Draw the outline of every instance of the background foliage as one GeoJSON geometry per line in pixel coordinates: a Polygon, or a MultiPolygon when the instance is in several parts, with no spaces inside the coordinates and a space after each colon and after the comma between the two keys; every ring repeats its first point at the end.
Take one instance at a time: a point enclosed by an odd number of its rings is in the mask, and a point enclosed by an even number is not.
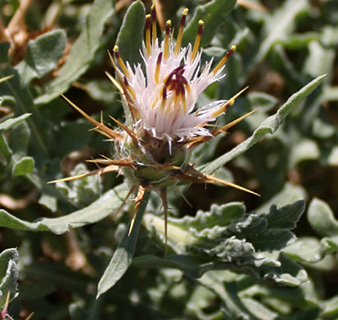
{"type": "Polygon", "coordinates": [[[4,310],[7,294],[11,297],[8,313],[15,319],[27,317],[33,310],[33,319],[269,319],[338,319],[337,267],[338,221],[333,212],[338,212],[338,107],[338,77],[337,58],[338,36],[338,4],[335,0],[259,1],[212,0],[158,1],[159,24],[171,17],[176,30],[182,8],[189,7],[189,12],[183,42],[193,41],[197,29],[197,21],[202,17],[205,22],[203,61],[215,56],[216,62],[233,43],[239,48],[227,65],[225,78],[209,87],[199,100],[201,105],[216,99],[226,99],[248,84],[250,88],[222,118],[220,124],[228,122],[254,109],[258,111],[231,130],[229,135],[218,137],[196,150],[192,160],[204,171],[236,182],[261,194],[261,199],[236,190],[215,186],[179,185],[169,190],[168,254],[164,253],[163,215],[159,196],[153,192],[142,205],[131,237],[125,237],[134,202],[125,199],[129,190],[122,177],[111,174],[101,178],[91,177],[70,183],[46,184],[51,180],[96,169],[83,162],[102,154],[110,156],[113,147],[100,136],[59,97],[63,93],[92,116],[107,120],[109,115],[124,119],[120,98],[103,72],[112,70],[106,50],[118,43],[122,57],[133,62],[139,61],[139,49],[143,35],[144,14],[150,10],[150,1],[141,2],[96,0],[92,2],[58,1],[21,1],[28,6],[18,14],[18,0],[1,1],[0,41],[0,189],[0,308],[4,310]]]}

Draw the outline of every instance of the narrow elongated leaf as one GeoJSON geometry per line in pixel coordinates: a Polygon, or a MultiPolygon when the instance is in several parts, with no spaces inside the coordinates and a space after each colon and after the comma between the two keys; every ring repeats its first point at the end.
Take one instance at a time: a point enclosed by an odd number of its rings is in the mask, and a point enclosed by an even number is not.
{"type": "Polygon", "coordinates": [[[142,47],[142,43],[144,31],[145,17],[145,9],[143,3],[140,1],[135,1],[129,8],[125,16],[119,33],[117,39],[117,44],[122,58],[132,64],[141,61],[140,50],[142,47]]]}
{"type": "Polygon", "coordinates": [[[58,72],[58,77],[56,78],[45,87],[45,94],[37,98],[35,102],[38,104],[44,104],[52,100],[68,89],[72,84],[76,80],[86,71],[94,59],[96,51],[97,51],[101,44],[105,23],[110,19],[114,12],[113,0],[96,0],[93,4],[88,17],[83,27],[81,34],[71,49],[71,50],[66,62],[58,72]]]}
{"type": "Polygon", "coordinates": [[[195,12],[193,17],[185,29],[183,35],[182,44],[186,46],[189,42],[193,45],[198,29],[198,23],[201,18],[204,22],[204,26],[203,35],[201,41],[201,46],[205,46],[209,44],[213,38],[216,32],[219,25],[225,20],[227,16],[232,10],[236,4],[236,0],[214,0],[202,5],[198,6],[195,12]]]}
{"type": "Polygon", "coordinates": [[[278,42],[287,39],[287,36],[291,33],[295,26],[296,17],[309,6],[307,0],[292,1],[294,0],[289,0],[284,2],[282,6],[271,15],[266,17],[263,32],[261,39],[264,39],[259,43],[257,43],[257,52],[253,53],[251,50],[244,61],[246,61],[246,69],[250,71],[262,61],[263,61],[274,44],[278,42]]]}
{"type": "Polygon", "coordinates": [[[22,115],[17,117],[6,120],[0,123],[0,132],[11,129],[11,128],[28,118],[31,114],[30,113],[26,113],[22,115]]]}
{"type": "Polygon", "coordinates": [[[139,231],[141,224],[143,215],[149,199],[149,193],[146,193],[140,206],[138,210],[134,225],[129,236],[129,225],[126,230],[124,235],[115,252],[98,285],[98,289],[97,298],[104,293],[114,286],[122,277],[126,272],[131,264],[134,254],[139,231]]]}
{"type": "Polygon", "coordinates": [[[5,227],[22,230],[37,231],[49,231],[58,234],[64,233],[73,228],[77,228],[97,222],[114,213],[119,209],[128,193],[128,188],[124,183],[107,192],[87,207],[62,217],[54,218],[42,218],[34,222],[28,222],[15,217],[4,210],[0,210],[0,226],[5,227]]]}
{"type": "Polygon", "coordinates": [[[289,113],[296,108],[299,103],[315,89],[321,82],[324,79],[325,75],[322,75],[313,80],[299,91],[291,96],[287,101],[276,113],[265,120],[254,132],[251,137],[250,137],[234,148],[230,151],[216,159],[204,166],[203,165],[202,171],[211,174],[216,171],[225,164],[246,151],[259,141],[263,137],[268,134],[272,134],[276,132],[283,122],[289,113]]]}

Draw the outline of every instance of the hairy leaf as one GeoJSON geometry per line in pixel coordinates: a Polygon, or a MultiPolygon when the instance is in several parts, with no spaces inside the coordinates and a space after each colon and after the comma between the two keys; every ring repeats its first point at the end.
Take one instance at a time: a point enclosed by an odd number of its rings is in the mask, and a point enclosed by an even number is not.
{"type": "Polygon", "coordinates": [[[126,13],[120,30],[116,42],[119,48],[120,53],[122,58],[127,61],[132,65],[134,63],[141,62],[140,49],[142,47],[142,43],[144,31],[145,17],[145,9],[143,3],[140,1],[135,1],[128,9],[126,13]]]}
{"type": "Polygon", "coordinates": [[[8,294],[9,292],[12,299],[17,294],[16,289],[17,291],[18,270],[17,266],[18,260],[18,253],[16,249],[7,249],[0,253],[0,308],[3,308],[8,294]]]}
{"type": "Polygon", "coordinates": [[[214,36],[217,30],[217,27],[225,20],[227,16],[235,6],[236,2],[235,0],[214,0],[202,5],[198,6],[194,13],[193,17],[185,29],[183,35],[182,44],[186,46],[189,42],[193,45],[198,29],[198,23],[201,18],[204,22],[204,28],[203,35],[201,41],[201,46],[206,46],[210,43],[214,36]]]}
{"type": "Polygon", "coordinates": [[[0,226],[5,227],[22,230],[37,231],[49,231],[58,234],[64,233],[73,228],[77,228],[100,221],[109,215],[117,211],[123,203],[124,199],[128,192],[128,188],[124,183],[107,192],[98,199],[88,206],[65,216],[54,218],[41,218],[34,222],[27,222],[16,217],[4,210],[0,210],[0,226]]]}
{"type": "Polygon", "coordinates": [[[338,236],[338,221],[334,217],[333,213],[329,206],[323,201],[315,197],[311,202],[308,209],[307,216],[309,222],[311,226],[319,235],[324,236],[338,236]]]}
{"type": "MultiPolygon", "coordinates": [[[[194,268],[200,272],[215,269],[243,271],[248,272],[260,279],[266,278],[290,286],[296,286],[305,281],[306,275],[299,266],[283,255],[278,254],[279,250],[287,246],[296,236],[289,230],[295,228],[297,222],[304,210],[304,201],[298,201],[292,204],[279,208],[272,205],[268,213],[260,214],[253,213],[244,215],[245,209],[241,204],[233,203],[222,206],[213,206],[211,211],[206,213],[199,212],[196,217],[185,217],[178,219],[168,218],[168,246],[176,253],[186,256],[205,253],[209,258],[205,258],[201,261],[196,260],[194,268]],[[202,262],[208,267],[200,269],[202,262]],[[226,217],[227,212],[230,216],[226,217]]],[[[144,226],[155,235],[160,242],[164,242],[164,234],[163,219],[148,212],[144,217],[144,226]]],[[[179,268],[184,271],[184,266],[179,268]]]]}
{"type": "Polygon", "coordinates": [[[93,61],[96,53],[101,44],[102,35],[104,30],[105,23],[111,18],[114,12],[113,0],[96,0],[93,4],[87,19],[86,20],[80,35],[72,47],[65,64],[60,69],[58,72],[58,77],[46,85],[44,94],[35,99],[36,104],[46,104],[67,90],[88,68],[93,61]]]}
{"type": "Polygon", "coordinates": [[[8,130],[15,126],[26,119],[32,114],[28,113],[27,113],[20,116],[14,118],[8,119],[2,122],[0,122],[0,132],[8,130]]]}
{"type": "Polygon", "coordinates": [[[23,157],[14,164],[12,170],[14,176],[17,176],[29,174],[33,172],[34,168],[34,159],[31,157],[23,157]]]}
{"type": "Polygon", "coordinates": [[[282,41],[286,39],[288,35],[292,32],[295,27],[295,22],[297,17],[300,13],[308,8],[308,2],[305,0],[300,0],[296,2],[289,0],[284,2],[282,6],[272,14],[268,16],[264,20],[264,28],[261,37],[262,40],[257,44],[257,52],[253,53],[253,52],[248,53],[247,59],[245,59],[246,63],[246,68],[250,71],[258,64],[263,61],[266,56],[270,50],[278,41],[282,41]]]}
{"type": "Polygon", "coordinates": [[[9,74],[13,74],[12,78],[5,82],[0,84],[0,95],[8,95],[13,97],[15,102],[15,113],[18,117],[24,114],[30,113],[32,114],[27,120],[30,130],[32,134],[32,147],[38,152],[47,157],[48,153],[47,139],[46,134],[43,129],[45,128],[46,122],[44,122],[35,105],[30,90],[21,82],[21,76],[18,71],[8,66],[8,68],[4,70],[0,70],[0,76],[8,75],[9,74]]]}
{"type": "Polygon", "coordinates": [[[131,264],[134,254],[140,226],[141,226],[142,218],[149,199],[149,193],[146,193],[140,206],[138,210],[134,225],[129,236],[129,232],[130,224],[125,231],[124,235],[115,252],[109,264],[101,278],[98,285],[98,289],[97,298],[104,293],[114,286],[122,277],[126,272],[131,264]]]}
{"type": "Polygon", "coordinates": [[[59,60],[63,55],[66,44],[66,33],[62,30],[55,30],[39,36],[37,39],[29,41],[27,48],[26,54],[24,59],[21,63],[16,66],[16,68],[21,76],[21,80],[25,85],[29,84],[32,80],[36,78],[40,79],[47,74],[57,67],[59,60]]]}
{"type": "Polygon", "coordinates": [[[203,172],[210,174],[214,173],[221,167],[225,164],[246,151],[259,141],[263,137],[268,134],[272,134],[276,132],[283,122],[288,114],[294,109],[296,108],[298,104],[316,88],[321,82],[324,79],[325,75],[322,75],[313,80],[299,91],[291,96],[283,106],[276,113],[265,120],[254,132],[251,137],[250,137],[227,153],[214,160],[203,166],[203,172]]]}

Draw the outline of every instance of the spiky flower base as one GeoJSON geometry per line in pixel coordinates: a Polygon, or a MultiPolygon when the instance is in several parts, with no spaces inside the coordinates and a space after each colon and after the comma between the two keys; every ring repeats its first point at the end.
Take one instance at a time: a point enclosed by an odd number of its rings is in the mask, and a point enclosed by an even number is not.
{"type": "Polygon", "coordinates": [[[199,21],[199,28],[194,44],[181,48],[183,30],[187,13],[187,8],[183,11],[177,38],[175,45],[170,37],[171,29],[171,21],[167,21],[164,40],[160,43],[157,37],[156,12],[153,4],[151,15],[146,15],[146,37],[142,57],[144,61],[145,74],[139,64],[132,67],[123,61],[116,45],[114,49],[114,57],[110,56],[117,79],[107,73],[108,77],[118,89],[129,112],[126,116],[132,125],[128,126],[111,117],[119,128],[112,129],[92,118],[65,97],[68,102],[90,122],[95,126],[95,130],[115,143],[116,156],[113,160],[109,158],[90,160],[98,165],[104,165],[104,167],[89,173],[54,181],[69,181],[92,175],[99,175],[111,172],[117,172],[125,176],[132,185],[130,193],[137,189],[136,203],[128,234],[132,231],[138,208],[147,190],[154,190],[159,192],[163,202],[165,222],[165,239],[167,243],[167,207],[166,188],[180,181],[185,181],[191,183],[214,183],[228,186],[257,195],[257,193],[237,185],[198,171],[189,162],[190,154],[195,147],[226,131],[231,127],[252,113],[247,114],[236,120],[220,128],[206,129],[207,124],[214,120],[234,104],[235,100],[245,89],[227,101],[217,101],[200,109],[196,109],[196,102],[199,96],[211,83],[219,80],[226,62],[237,48],[234,46],[211,71],[212,61],[208,62],[200,73],[201,51],[198,51],[203,29],[203,21],[199,21]]]}

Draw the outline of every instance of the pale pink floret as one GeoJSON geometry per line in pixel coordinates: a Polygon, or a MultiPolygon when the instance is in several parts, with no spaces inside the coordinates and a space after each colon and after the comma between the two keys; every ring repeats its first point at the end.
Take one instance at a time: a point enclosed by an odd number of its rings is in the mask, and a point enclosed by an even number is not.
{"type": "MultiPolygon", "coordinates": [[[[212,59],[201,69],[201,60],[202,50],[198,51],[199,42],[201,38],[203,27],[203,21],[199,21],[199,27],[194,46],[190,43],[185,47],[180,46],[185,18],[187,11],[183,11],[177,43],[168,40],[170,27],[166,29],[166,37],[160,42],[157,37],[150,41],[150,28],[151,20],[149,16],[146,25],[146,39],[143,43],[141,54],[144,64],[133,65],[133,67],[127,62],[123,69],[123,73],[118,69],[119,77],[127,81],[127,91],[133,93],[132,98],[130,94],[126,103],[137,111],[137,117],[134,122],[134,129],[144,129],[155,138],[168,141],[181,140],[195,136],[212,136],[205,126],[208,122],[215,120],[223,111],[226,100],[219,100],[201,108],[196,107],[198,98],[209,85],[223,77],[222,73],[226,61],[235,49],[230,50],[228,54],[211,72],[212,59]]],[[[119,64],[124,63],[118,58],[119,64]]]]}
{"type": "Polygon", "coordinates": [[[187,136],[206,135],[210,135],[209,131],[205,128],[197,126],[216,119],[212,115],[225,101],[217,101],[201,109],[195,110],[198,97],[209,85],[219,79],[222,68],[215,74],[210,73],[210,69],[211,61],[206,65],[203,72],[199,75],[201,52],[199,52],[192,61],[190,61],[191,51],[191,45],[181,48],[179,54],[175,56],[173,45],[169,45],[169,57],[161,63],[159,75],[159,83],[155,81],[155,72],[159,54],[164,51],[164,40],[158,47],[158,39],[152,47],[150,56],[147,55],[145,44],[143,46],[143,52],[142,56],[144,61],[145,71],[144,75],[141,65],[134,66],[134,71],[129,67],[130,75],[128,79],[130,86],[135,90],[135,108],[139,111],[141,119],[138,124],[143,126],[147,130],[155,137],[161,139],[166,138],[168,139],[183,138],[187,136]],[[181,65],[184,70],[182,75],[186,80],[190,88],[190,92],[185,90],[184,98],[186,106],[184,109],[183,100],[175,104],[174,100],[176,92],[170,90],[167,94],[167,101],[164,108],[162,94],[165,84],[165,79],[181,65]]]}

